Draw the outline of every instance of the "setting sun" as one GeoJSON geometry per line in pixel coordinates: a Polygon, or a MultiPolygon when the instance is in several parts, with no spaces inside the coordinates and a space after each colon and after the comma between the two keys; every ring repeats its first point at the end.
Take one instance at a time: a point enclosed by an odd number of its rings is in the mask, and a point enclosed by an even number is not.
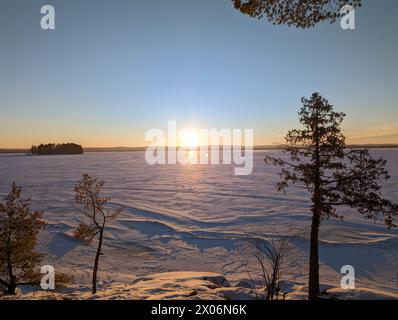
{"type": "Polygon", "coordinates": [[[192,129],[182,129],[179,134],[180,146],[185,147],[197,147],[199,144],[199,137],[196,131],[192,129]]]}

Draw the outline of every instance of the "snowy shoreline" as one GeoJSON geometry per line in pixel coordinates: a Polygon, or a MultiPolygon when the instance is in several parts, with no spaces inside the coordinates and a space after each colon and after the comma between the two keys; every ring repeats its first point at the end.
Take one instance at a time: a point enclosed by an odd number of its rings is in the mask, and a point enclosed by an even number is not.
{"type": "MultiPolygon", "coordinates": [[[[261,300],[265,297],[259,292],[255,293],[248,282],[243,280],[235,284],[230,284],[228,280],[222,275],[216,273],[196,272],[169,272],[150,275],[145,277],[140,277],[133,279],[127,283],[115,283],[101,287],[97,294],[92,295],[89,286],[79,285],[70,285],[58,289],[54,291],[48,291],[42,290],[38,287],[21,287],[18,291],[16,296],[0,296],[0,300],[122,300],[252,300],[257,299],[261,300]]],[[[334,288],[326,285],[322,285],[323,290],[327,289],[327,293],[322,296],[326,299],[361,299],[365,300],[384,299],[398,299],[398,294],[395,294],[371,288],[359,288],[355,290],[345,290],[338,288],[334,288]]],[[[306,300],[306,286],[302,284],[296,284],[292,283],[289,292],[286,296],[286,300],[306,300]]]]}

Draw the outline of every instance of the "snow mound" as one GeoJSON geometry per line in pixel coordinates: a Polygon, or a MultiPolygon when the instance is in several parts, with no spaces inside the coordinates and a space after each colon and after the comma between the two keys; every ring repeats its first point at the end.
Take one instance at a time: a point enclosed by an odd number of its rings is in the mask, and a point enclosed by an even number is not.
{"type": "Polygon", "coordinates": [[[2,299],[45,300],[49,299],[56,300],[85,300],[89,299],[102,300],[141,300],[145,299],[152,300],[221,300],[229,299],[242,300],[254,299],[254,292],[250,289],[246,288],[232,287],[225,277],[221,274],[204,272],[169,272],[165,273],[159,273],[148,276],[136,278],[129,283],[123,284],[112,284],[103,288],[100,288],[96,295],[92,295],[89,287],[85,286],[65,288],[59,292],[37,291],[31,290],[30,292],[20,293],[14,297],[2,297],[2,299]]]}

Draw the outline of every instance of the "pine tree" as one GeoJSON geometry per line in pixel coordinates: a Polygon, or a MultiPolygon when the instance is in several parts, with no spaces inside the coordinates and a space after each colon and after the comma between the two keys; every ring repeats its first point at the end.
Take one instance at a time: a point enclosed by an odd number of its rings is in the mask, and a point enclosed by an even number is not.
{"type": "Polygon", "coordinates": [[[302,28],[309,28],[314,26],[318,23],[324,21],[335,22],[340,15],[340,11],[343,6],[348,5],[355,7],[360,7],[363,0],[232,0],[236,9],[252,17],[260,19],[265,17],[272,23],[278,25],[284,24],[291,26],[302,28]]]}
{"type": "Polygon", "coordinates": [[[97,275],[100,255],[102,254],[102,247],[104,239],[104,232],[107,221],[108,221],[114,218],[120,213],[121,209],[109,210],[105,208],[110,198],[101,197],[101,193],[105,183],[103,180],[94,179],[87,174],[83,174],[81,179],[75,187],[74,189],[76,202],[81,208],[88,221],[85,223],[81,223],[75,231],[74,236],[78,239],[91,243],[98,235],[98,243],[94,262],[92,278],[92,292],[94,295],[97,291],[97,275]]]}
{"type": "Polygon", "coordinates": [[[280,174],[281,180],[277,186],[278,190],[285,192],[290,183],[301,183],[311,193],[312,211],[309,271],[309,299],[313,300],[319,298],[319,268],[318,237],[320,224],[322,219],[333,217],[343,218],[337,211],[337,207],[346,206],[355,209],[367,219],[382,220],[388,228],[395,227],[394,218],[398,213],[398,206],[390,201],[382,198],[380,192],[382,181],[390,178],[385,168],[386,160],[373,158],[367,149],[351,149],[346,146],[345,139],[340,126],[345,116],[344,113],[335,112],[329,102],[318,93],[314,93],[309,99],[302,98],[303,105],[298,116],[303,128],[289,131],[286,137],[286,144],[282,149],[283,153],[289,155],[290,159],[282,158],[266,157],[265,161],[283,167],[280,174]]]}
{"type": "Polygon", "coordinates": [[[25,200],[21,199],[22,188],[13,183],[11,190],[5,198],[5,203],[0,203],[0,284],[8,289],[6,294],[15,295],[17,286],[25,284],[30,284],[36,277],[37,273],[35,269],[42,259],[43,255],[35,251],[38,233],[44,228],[45,224],[42,220],[42,212],[37,211],[31,212],[29,208],[29,200],[25,200]]]}

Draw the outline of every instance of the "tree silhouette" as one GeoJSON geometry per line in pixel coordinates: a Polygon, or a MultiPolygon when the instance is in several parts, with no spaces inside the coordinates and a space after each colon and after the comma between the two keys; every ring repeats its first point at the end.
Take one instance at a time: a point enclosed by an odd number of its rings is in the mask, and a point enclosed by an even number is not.
{"type": "Polygon", "coordinates": [[[83,174],[81,179],[74,188],[76,202],[81,208],[84,214],[88,219],[87,223],[81,223],[74,233],[74,236],[78,239],[91,243],[97,235],[98,237],[98,243],[94,262],[92,280],[92,293],[95,294],[97,290],[97,275],[100,255],[102,254],[102,249],[104,232],[107,221],[108,221],[114,218],[120,213],[121,209],[109,210],[105,208],[110,198],[101,197],[101,192],[105,182],[102,180],[94,179],[87,174],[83,174]]]}
{"type": "Polygon", "coordinates": [[[318,236],[321,219],[332,217],[344,218],[335,211],[338,206],[347,206],[355,209],[367,219],[378,220],[382,219],[388,228],[395,227],[393,219],[398,213],[398,206],[390,201],[382,198],[380,194],[380,182],[390,178],[385,168],[386,160],[380,158],[375,160],[366,149],[358,150],[346,148],[345,139],[340,126],[346,114],[335,112],[329,102],[318,93],[314,93],[309,99],[302,98],[302,107],[299,113],[299,119],[304,128],[289,131],[286,137],[286,144],[282,149],[283,153],[289,155],[290,160],[283,158],[266,157],[265,161],[283,167],[280,174],[281,180],[277,185],[278,191],[285,191],[290,183],[301,183],[311,193],[312,209],[312,216],[309,273],[309,300],[317,299],[319,295],[319,269],[318,236]]]}
{"type": "MultiPolygon", "coordinates": [[[[283,287],[285,267],[284,259],[288,248],[288,242],[286,239],[276,240],[272,239],[268,241],[261,239],[254,239],[249,241],[249,247],[246,249],[251,257],[253,257],[255,262],[257,262],[257,267],[250,271],[260,274],[263,287],[265,300],[274,300],[285,299],[286,294],[283,287]]],[[[257,297],[257,290],[254,280],[253,283],[253,288],[257,297]]],[[[252,279],[251,275],[248,276],[252,279]]]]}
{"type": "Polygon", "coordinates": [[[5,198],[5,203],[0,203],[0,277],[0,284],[7,288],[7,294],[15,295],[17,286],[25,284],[32,284],[37,278],[37,273],[35,269],[42,259],[43,255],[34,250],[37,242],[37,235],[40,230],[44,228],[45,224],[42,220],[42,212],[37,211],[31,212],[29,208],[29,200],[22,200],[21,197],[22,188],[13,183],[11,190],[5,198]]]}
{"type": "Polygon", "coordinates": [[[252,17],[260,19],[266,17],[271,23],[279,25],[283,24],[303,28],[309,28],[320,22],[324,21],[335,22],[340,15],[341,8],[346,5],[350,5],[353,7],[360,7],[362,0],[232,0],[236,9],[252,17]]]}

